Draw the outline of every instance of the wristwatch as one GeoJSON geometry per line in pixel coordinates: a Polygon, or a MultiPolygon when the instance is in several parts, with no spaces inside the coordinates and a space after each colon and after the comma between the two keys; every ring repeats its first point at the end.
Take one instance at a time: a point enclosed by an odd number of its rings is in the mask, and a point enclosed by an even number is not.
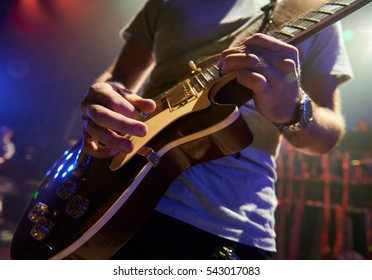
{"type": "Polygon", "coordinates": [[[313,118],[313,111],[311,98],[304,92],[301,100],[299,104],[299,115],[297,121],[293,123],[285,124],[280,124],[274,123],[275,126],[282,132],[297,132],[302,130],[305,128],[312,122],[313,118]]]}

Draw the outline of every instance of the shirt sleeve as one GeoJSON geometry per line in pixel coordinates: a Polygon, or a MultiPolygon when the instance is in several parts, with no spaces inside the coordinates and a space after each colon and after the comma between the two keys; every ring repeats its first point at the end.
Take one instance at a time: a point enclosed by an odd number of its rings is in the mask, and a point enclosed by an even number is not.
{"type": "Polygon", "coordinates": [[[334,24],[308,39],[299,45],[300,57],[302,65],[302,77],[304,78],[319,75],[332,75],[336,76],[339,84],[340,84],[354,77],[346,47],[342,38],[342,30],[341,23],[339,22],[334,24]]]}
{"type": "Polygon", "coordinates": [[[152,51],[154,47],[154,36],[156,31],[157,21],[160,12],[164,2],[164,0],[148,0],[144,5],[137,13],[129,23],[123,27],[120,31],[120,36],[125,40],[132,36],[141,42],[147,48],[152,51]]]}

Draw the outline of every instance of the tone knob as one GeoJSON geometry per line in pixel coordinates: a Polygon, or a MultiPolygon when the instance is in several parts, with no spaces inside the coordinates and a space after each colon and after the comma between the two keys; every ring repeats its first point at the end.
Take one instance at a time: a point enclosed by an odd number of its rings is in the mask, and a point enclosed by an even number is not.
{"type": "Polygon", "coordinates": [[[87,212],[89,205],[89,200],[84,197],[81,195],[75,195],[68,203],[66,209],[66,213],[70,216],[75,219],[79,219],[80,218],[87,212]]]}
{"type": "Polygon", "coordinates": [[[76,192],[79,186],[79,184],[73,180],[69,179],[62,183],[58,188],[56,192],[58,196],[64,200],[69,200],[76,192]]]}

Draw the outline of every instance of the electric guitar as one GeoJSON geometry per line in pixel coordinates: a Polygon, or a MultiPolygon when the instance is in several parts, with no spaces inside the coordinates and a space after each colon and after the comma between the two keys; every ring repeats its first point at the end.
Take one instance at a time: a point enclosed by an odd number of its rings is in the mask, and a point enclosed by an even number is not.
{"type": "MultiPolygon", "coordinates": [[[[144,138],[128,136],[134,143],[134,151],[128,154],[120,154],[109,160],[96,159],[83,152],[81,141],[67,151],[50,169],[40,184],[19,223],[14,234],[11,246],[11,259],[108,259],[131,238],[151,213],[169,186],[179,174],[194,165],[239,152],[250,144],[253,138],[249,128],[239,113],[239,107],[251,98],[251,93],[235,82],[236,74],[222,75],[215,64],[216,58],[212,58],[198,65],[191,63],[192,72],[173,87],[156,98],[157,110],[150,115],[140,114],[140,119],[146,123],[149,128],[148,134],[144,138]]],[[[372,1],[372,0],[339,0],[326,2],[299,15],[293,19],[267,33],[285,42],[296,44],[372,1]]]]}

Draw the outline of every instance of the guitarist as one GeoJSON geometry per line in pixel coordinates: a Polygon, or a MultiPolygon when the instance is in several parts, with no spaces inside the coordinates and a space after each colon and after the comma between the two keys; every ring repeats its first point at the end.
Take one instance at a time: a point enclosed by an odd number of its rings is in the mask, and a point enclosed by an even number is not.
{"type": "MultiPolygon", "coordinates": [[[[98,158],[109,158],[120,152],[129,153],[133,148],[132,143],[119,134],[144,136],[149,128],[142,122],[136,119],[140,111],[146,114],[155,110],[155,103],[151,98],[168,89],[188,72],[188,61],[222,52],[217,64],[223,74],[238,71],[237,81],[253,94],[253,98],[239,108],[254,135],[253,143],[237,155],[228,156],[192,167],[186,171],[172,184],[152,215],[140,230],[113,258],[122,259],[209,259],[213,258],[270,259],[276,250],[274,213],[277,205],[275,193],[275,159],[278,154],[280,142],[283,136],[294,146],[305,153],[315,155],[326,153],[337,143],[344,133],[345,125],[341,109],[339,85],[353,76],[342,39],[340,25],[336,24],[313,36],[297,46],[293,46],[267,35],[257,34],[245,38],[238,47],[229,47],[235,37],[244,28],[250,19],[261,12],[261,7],[270,3],[264,0],[149,0],[121,32],[125,43],[115,63],[89,88],[81,104],[85,151],[98,158]],[[302,108],[300,103],[305,103],[306,110],[302,108]],[[141,89],[142,96],[135,94],[141,89]]],[[[292,0],[282,0],[265,7],[270,24],[270,7],[275,7],[273,12],[280,11],[290,14],[314,1],[292,0]]]]}

